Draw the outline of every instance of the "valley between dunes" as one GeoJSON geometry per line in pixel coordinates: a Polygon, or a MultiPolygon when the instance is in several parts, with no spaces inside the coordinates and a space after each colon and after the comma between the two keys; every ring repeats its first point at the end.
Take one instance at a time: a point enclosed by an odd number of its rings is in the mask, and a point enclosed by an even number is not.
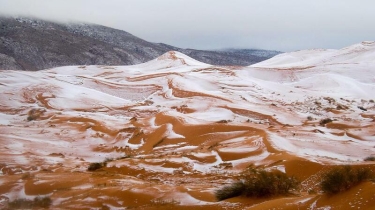
{"type": "Polygon", "coordinates": [[[18,198],[33,198],[37,196],[49,196],[52,200],[51,209],[320,209],[373,209],[375,205],[375,183],[367,181],[345,192],[330,196],[323,194],[319,188],[321,175],[335,165],[350,165],[375,169],[375,163],[363,159],[375,155],[375,42],[365,42],[338,50],[309,50],[282,54],[263,62],[247,67],[232,67],[214,66],[202,63],[177,52],[169,52],[158,58],[143,64],[128,66],[68,66],[35,72],[0,70],[0,208],[5,208],[8,202],[18,198]],[[268,170],[279,170],[297,178],[301,181],[301,187],[291,195],[266,198],[235,197],[219,202],[214,195],[214,191],[238,179],[241,172],[249,167],[264,168],[268,170]],[[108,161],[106,166],[93,172],[87,170],[90,163],[108,161]],[[327,118],[334,120],[322,126],[320,121],[327,118]]]}

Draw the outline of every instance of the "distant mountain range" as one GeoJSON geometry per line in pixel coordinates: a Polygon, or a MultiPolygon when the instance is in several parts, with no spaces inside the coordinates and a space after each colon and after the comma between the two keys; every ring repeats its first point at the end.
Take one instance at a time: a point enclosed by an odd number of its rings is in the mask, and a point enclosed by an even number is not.
{"type": "Polygon", "coordinates": [[[169,51],[179,51],[193,58],[206,63],[216,65],[230,65],[245,66],[260,62],[281,53],[278,51],[274,51],[250,49],[232,49],[209,51],[205,50],[183,49],[165,44],[161,43],[152,43],[139,38],[127,32],[95,24],[74,23],[66,24],[52,22],[38,19],[24,18],[0,17],[0,69],[27,70],[37,70],[46,69],[59,66],[78,65],[130,65],[142,63],[153,59],[169,51]]]}

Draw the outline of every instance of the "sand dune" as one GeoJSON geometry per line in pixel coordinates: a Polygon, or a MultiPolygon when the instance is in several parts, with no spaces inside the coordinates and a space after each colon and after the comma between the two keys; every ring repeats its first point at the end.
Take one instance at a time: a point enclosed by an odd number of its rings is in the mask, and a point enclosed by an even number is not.
{"type": "Polygon", "coordinates": [[[0,184],[0,205],[17,198],[33,198],[39,195],[49,195],[53,201],[53,207],[62,209],[101,208],[105,206],[115,209],[135,208],[140,209],[190,208],[207,209],[257,209],[280,208],[284,209],[355,208],[370,209],[375,203],[371,192],[375,189],[374,183],[366,182],[340,195],[329,197],[321,194],[316,188],[322,172],[337,164],[375,166],[362,159],[375,154],[375,140],[374,65],[375,45],[369,41],[339,50],[311,50],[279,55],[272,59],[246,68],[215,67],[197,61],[177,52],[170,52],[150,62],[132,66],[68,66],[36,72],[0,71],[0,184]],[[258,199],[236,197],[218,203],[214,196],[214,190],[239,178],[239,173],[251,165],[272,170],[280,170],[301,179],[302,186],[295,196],[258,199]],[[89,163],[107,161],[107,166],[95,172],[87,172],[89,163]],[[326,118],[334,120],[322,126],[320,121],[326,118]],[[307,193],[312,189],[317,190],[312,194],[307,193]]]}

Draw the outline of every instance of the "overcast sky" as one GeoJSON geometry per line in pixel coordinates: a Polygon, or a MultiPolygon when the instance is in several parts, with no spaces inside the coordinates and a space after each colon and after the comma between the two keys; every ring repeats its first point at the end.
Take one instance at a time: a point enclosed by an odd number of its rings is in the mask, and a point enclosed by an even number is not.
{"type": "Polygon", "coordinates": [[[50,20],[67,21],[81,21],[95,23],[123,30],[151,42],[160,42],[184,48],[207,49],[238,48],[251,48],[270,49],[286,51],[315,48],[340,48],[366,40],[375,40],[375,0],[369,0],[0,0],[0,15],[32,16],[50,20]]]}

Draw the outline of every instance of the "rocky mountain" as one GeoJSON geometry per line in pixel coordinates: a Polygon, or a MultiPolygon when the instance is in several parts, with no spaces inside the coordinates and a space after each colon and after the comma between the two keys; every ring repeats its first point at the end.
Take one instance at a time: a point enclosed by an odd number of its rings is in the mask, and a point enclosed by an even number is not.
{"type": "Polygon", "coordinates": [[[256,50],[223,50],[211,51],[188,49],[183,49],[160,43],[152,43],[139,38],[127,32],[95,24],[73,23],[68,24],[56,23],[38,19],[24,18],[0,17],[0,69],[33,70],[40,70],[59,66],[76,65],[130,65],[142,63],[153,59],[169,51],[179,51],[193,58],[203,62],[215,65],[232,65],[247,66],[267,59],[275,55],[281,53],[276,51],[256,50]]]}

